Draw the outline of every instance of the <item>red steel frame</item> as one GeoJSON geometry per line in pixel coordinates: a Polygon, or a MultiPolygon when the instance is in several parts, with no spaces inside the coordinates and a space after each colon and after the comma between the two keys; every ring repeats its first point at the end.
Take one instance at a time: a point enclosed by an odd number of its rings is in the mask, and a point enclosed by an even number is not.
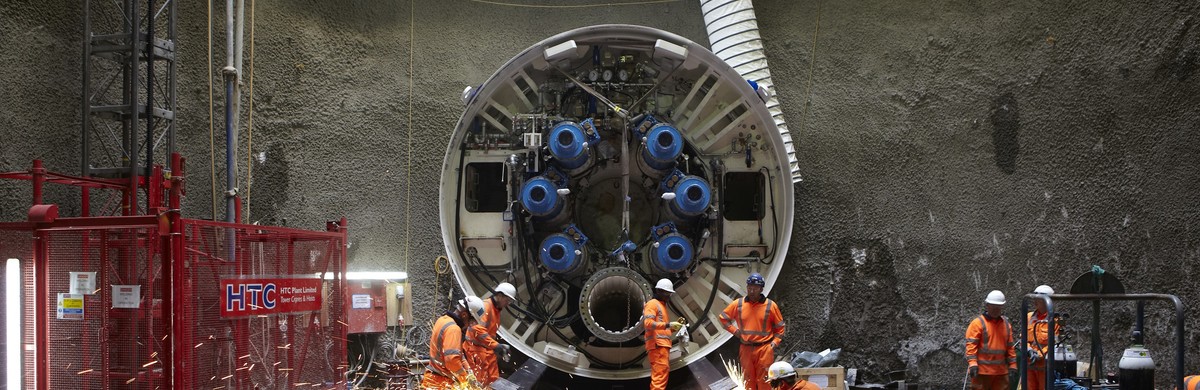
{"type": "MultiPolygon", "coordinates": [[[[195,389],[204,378],[195,378],[204,363],[195,361],[195,319],[206,314],[187,302],[197,291],[191,280],[195,271],[189,269],[188,260],[197,258],[197,253],[211,257],[196,248],[197,242],[188,239],[188,233],[197,238],[200,230],[221,229],[230,232],[240,232],[237,239],[279,246],[286,240],[286,272],[277,261],[274,270],[277,275],[297,273],[294,249],[297,242],[327,242],[324,274],[332,272],[332,278],[327,278],[328,319],[323,324],[316,319],[308,322],[307,337],[298,360],[299,367],[289,369],[304,374],[308,347],[314,343],[313,337],[320,335],[341,344],[332,357],[337,365],[330,364],[335,382],[327,378],[325,384],[344,383],[346,370],[345,344],[347,329],[345,320],[346,284],[344,280],[346,265],[347,221],[328,222],[325,232],[186,219],[181,216],[181,200],[184,195],[184,159],[176,153],[171,156],[172,171],[165,173],[160,165],[154,167],[151,175],[138,177],[136,184],[128,180],[76,177],[46,171],[40,160],[35,160],[30,171],[0,173],[0,178],[32,181],[32,204],[27,222],[0,223],[2,228],[28,230],[33,235],[34,313],[34,338],[39,345],[36,352],[34,376],[37,389],[49,389],[51,374],[49,355],[50,317],[56,314],[50,307],[51,299],[49,267],[56,259],[51,257],[51,235],[66,232],[78,232],[83,238],[82,260],[86,265],[90,233],[96,232],[105,237],[108,230],[137,229],[157,233],[157,237],[147,238],[146,259],[148,267],[158,253],[160,269],[169,276],[162,278],[162,318],[168,318],[163,339],[168,347],[155,355],[162,363],[161,376],[166,388],[195,389]],[[80,187],[81,217],[58,218],[57,206],[43,203],[43,187],[47,183],[80,187]],[[120,190],[122,216],[91,216],[91,189],[120,190]],[[146,188],[147,215],[132,215],[137,209],[137,188],[146,188]]],[[[236,274],[246,274],[250,265],[244,260],[252,255],[247,248],[227,248],[238,265],[236,274]]],[[[241,366],[235,373],[239,376],[231,388],[251,388],[250,371],[241,366]]],[[[234,321],[235,340],[246,340],[249,336],[248,321],[234,321]]],[[[297,325],[274,335],[273,340],[278,344],[283,337],[294,341],[297,325]]],[[[107,358],[101,374],[104,389],[110,388],[107,358]]],[[[294,351],[285,346],[287,366],[297,363],[294,351]]],[[[154,284],[152,280],[143,295],[153,296],[154,284]]],[[[242,342],[237,347],[238,355],[243,353],[242,342]]],[[[101,279],[96,286],[106,287],[101,279]]],[[[107,251],[101,248],[101,260],[107,251]]],[[[99,280],[105,272],[98,272],[99,280]]],[[[102,238],[101,245],[109,241],[102,238]]]]}

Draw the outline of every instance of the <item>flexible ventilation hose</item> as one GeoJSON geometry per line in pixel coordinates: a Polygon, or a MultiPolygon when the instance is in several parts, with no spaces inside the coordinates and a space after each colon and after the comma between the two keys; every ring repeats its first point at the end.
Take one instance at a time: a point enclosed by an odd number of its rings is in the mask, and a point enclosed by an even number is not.
{"type": "Polygon", "coordinates": [[[743,78],[755,82],[762,89],[766,90],[766,105],[781,135],[788,158],[788,164],[793,183],[801,182],[801,177],[795,147],[785,123],[780,103],[775,95],[768,92],[773,85],[759,32],[753,7],[751,0],[700,0],[702,11],[712,51],[740,74],[743,78]]]}

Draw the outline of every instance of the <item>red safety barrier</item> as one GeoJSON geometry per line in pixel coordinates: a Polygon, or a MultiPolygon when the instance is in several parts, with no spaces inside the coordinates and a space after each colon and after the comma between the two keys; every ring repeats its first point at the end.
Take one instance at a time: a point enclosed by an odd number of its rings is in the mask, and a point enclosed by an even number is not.
{"type": "Polygon", "coordinates": [[[0,255],[22,259],[26,313],[25,344],[37,347],[26,351],[25,389],[207,389],[316,388],[345,387],[347,371],[345,293],[347,221],[329,222],[324,232],[180,218],[179,205],[182,192],[182,160],[176,157],[174,177],[157,169],[149,182],[148,215],[60,218],[55,205],[41,205],[41,187],[44,176],[82,188],[85,199],[89,189],[109,189],[109,182],[66,177],[36,169],[26,173],[0,174],[0,178],[28,179],[34,182],[34,204],[27,222],[0,224],[0,255]]]}

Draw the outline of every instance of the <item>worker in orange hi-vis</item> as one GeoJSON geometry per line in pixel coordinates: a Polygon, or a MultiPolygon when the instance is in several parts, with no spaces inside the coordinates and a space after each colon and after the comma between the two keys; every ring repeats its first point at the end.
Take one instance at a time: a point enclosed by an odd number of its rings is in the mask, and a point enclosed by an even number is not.
{"type": "Polygon", "coordinates": [[[1184,390],[1200,390],[1200,375],[1191,375],[1193,376],[1188,376],[1184,378],[1184,390]]]}
{"type": "Polygon", "coordinates": [[[421,387],[427,389],[450,389],[457,383],[465,383],[472,382],[476,379],[465,367],[461,349],[463,336],[462,327],[473,325],[472,315],[478,313],[482,316],[483,302],[478,297],[468,296],[462,300],[458,301],[456,307],[437,319],[433,327],[429,347],[430,360],[427,372],[423,375],[421,387]]]}
{"type": "MultiPolygon", "coordinates": [[[[1026,374],[1028,385],[1028,390],[1046,390],[1046,377],[1045,356],[1048,351],[1049,331],[1049,322],[1046,304],[1040,299],[1033,299],[1035,310],[1027,314],[1029,328],[1026,336],[1027,342],[1027,353],[1030,360],[1026,374]]],[[[1050,295],[1055,293],[1049,285],[1040,285],[1034,289],[1034,294],[1050,295]]],[[[1056,323],[1054,333],[1057,337],[1061,329],[1056,323]]]]}
{"type": "Polygon", "coordinates": [[[651,390],[665,390],[670,369],[669,355],[672,342],[672,335],[683,327],[682,323],[677,321],[669,321],[666,305],[670,297],[674,293],[673,284],[670,279],[659,279],[654,289],[654,299],[648,300],[644,306],[642,320],[645,331],[644,335],[647,352],[647,358],[651,365],[651,390]]]}
{"type": "Polygon", "coordinates": [[[464,345],[468,365],[478,380],[480,385],[485,388],[498,379],[499,375],[497,356],[507,359],[509,352],[509,345],[498,343],[497,333],[500,323],[501,312],[515,299],[516,289],[512,284],[505,282],[496,286],[495,292],[490,298],[484,301],[484,309],[482,317],[478,319],[478,323],[468,329],[464,345]]]}
{"type": "Polygon", "coordinates": [[[768,369],[766,380],[773,390],[821,390],[821,387],[816,384],[803,379],[798,378],[795,369],[790,363],[784,361],[780,361],[772,364],[768,369]]]}
{"type": "Polygon", "coordinates": [[[968,374],[971,379],[971,389],[976,390],[1008,390],[1010,382],[1014,381],[1017,373],[1015,352],[1011,323],[1001,314],[1006,300],[1004,294],[998,290],[993,290],[986,296],[984,313],[970,322],[965,333],[965,353],[968,364],[968,374]]]}
{"type": "Polygon", "coordinates": [[[746,296],[730,303],[719,317],[723,327],[741,341],[739,355],[743,373],[744,389],[749,390],[769,390],[770,387],[766,380],[768,368],[775,361],[774,351],[781,341],[786,327],[779,306],[762,294],[766,281],[760,273],[753,273],[747,279],[746,296]]]}

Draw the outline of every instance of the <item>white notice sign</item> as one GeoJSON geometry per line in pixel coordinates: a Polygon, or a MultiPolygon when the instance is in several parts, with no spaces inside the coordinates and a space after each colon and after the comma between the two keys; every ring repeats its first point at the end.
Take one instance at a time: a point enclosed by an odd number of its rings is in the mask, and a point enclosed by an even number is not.
{"type": "Polygon", "coordinates": [[[371,309],[371,296],[368,294],[353,294],[352,297],[352,309],[371,309]]]}
{"type": "Polygon", "coordinates": [[[135,309],[140,307],[140,285],[112,285],[112,308],[120,308],[135,309]]]}
{"type": "Polygon", "coordinates": [[[96,290],[95,284],[96,276],[96,272],[70,272],[70,283],[69,294],[75,294],[92,295],[96,290]]]}

